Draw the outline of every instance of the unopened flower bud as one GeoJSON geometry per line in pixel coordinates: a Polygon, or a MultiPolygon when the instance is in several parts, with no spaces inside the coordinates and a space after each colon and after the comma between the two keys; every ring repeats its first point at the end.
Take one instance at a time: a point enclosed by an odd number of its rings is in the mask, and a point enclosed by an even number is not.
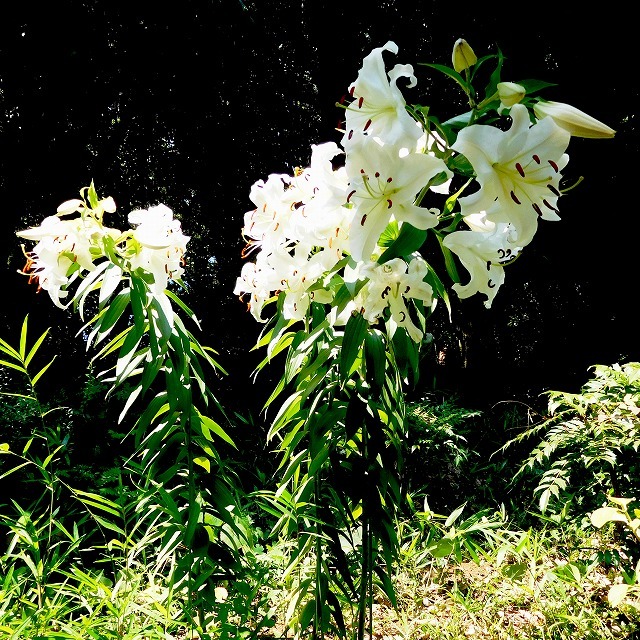
{"type": "Polygon", "coordinates": [[[518,103],[523,99],[526,94],[525,88],[519,84],[511,82],[501,82],[497,84],[497,89],[501,104],[501,108],[509,108],[518,103]]]}
{"type": "Polygon", "coordinates": [[[84,201],[77,199],[72,199],[65,202],[58,206],[57,210],[57,214],[61,216],[68,215],[72,213],[81,211],[84,207],[84,201]]]}
{"type": "Polygon", "coordinates": [[[587,138],[614,138],[616,131],[603,123],[580,110],[570,105],[564,103],[549,101],[539,101],[534,104],[533,109],[537,118],[551,117],[557,125],[568,131],[572,136],[587,138]]]}
{"type": "Polygon", "coordinates": [[[477,61],[477,57],[471,47],[464,39],[460,38],[455,42],[452,55],[452,61],[455,71],[459,73],[464,70],[474,65],[477,61]]]}

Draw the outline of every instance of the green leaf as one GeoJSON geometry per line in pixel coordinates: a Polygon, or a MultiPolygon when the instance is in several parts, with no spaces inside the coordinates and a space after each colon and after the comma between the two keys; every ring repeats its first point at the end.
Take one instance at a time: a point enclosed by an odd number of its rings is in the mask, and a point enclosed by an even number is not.
{"type": "Polygon", "coordinates": [[[97,315],[95,319],[95,325],[87,339],[88,344],[97,344],[106,338],[121,317],[128,306],[130,298],[129,290],[127,289],[117,294],[103,312],[97,315]]]}
{"type": "Polygon", "coordinates": [[[451,526],[458,518],[462,513],[466,506],[466,502],[465,502],[454,510],[448,517],[445,522],[444,526],[447,528],[451,526]]]}
{"type": "Polygon", "coordinates": [[[87,198],[89,202],[89,206],[94,210],[98,205],[98,197],[95,188],[93,180],[92,180],[89,187],[87,189],[87,198]]]}
{"type": "MultiPolygon", "coordinates": [[[[27,331],[28,319],[28,314],[26,314],[22,325],[20,338],[19,349],[20,356],[23,361],[25,361],[26,348],[27,331]]],[[[27,363],[25,362],[25,366],[27,363]]]]}
{"type": "Polygon", "coordinates": [[[522,85],[525,89],[527,94],[531,94],[536,93],[542,89],[550,87],[557,86],[557,83],[553,83],[545,81],[534,79],[525,79],[523,80],[519,80],[518,84],[522,85]]]}
{"type": "Polygon", "coordinates": [[[38,339],[29,352],[24,361],[25,367],[28,367],[32,359],[48,334],[49,330],[47,328],[43,333],[38,339]]]}
{"type": "Polygon", "coordinates": [[[22,373],[27,374],[27,370],[22,366],[7,361],[1,360],[0,361],[0,365],[3,366],[11,368],[21,372],[22,373]]]}
{"type": "Polygon", "coordinates": [[[48,369],[54,361],[57,356],[54,356],[51,361],[42,368],[32,379],[31,383],[33,387],[34,387],[42,376],[48,369]]]}
{"type": "Polygon", "coordinates": [[[454,549],[454,542],[450,539],[446,538],[442,538],[432,547],[430,549],[431,554],[436,558],[444,558],[450,556],[454,549]]]}
{"type": "Polygon", "coordinates": [[[444,65],[432,63],[417,63],[422,66],[426,66],[437,70],[456,81],[462,88],[466,90],[467,84],[463,77],[457,72],[452,68],[444,65]]]}
{"type": "Polygon", "coordinates": [[[113,264],[108,261],[104,261],[96,266],[96,268],[85,276],[77,288],[73,297],[74,309],[79,311],[80,318],[84,321],[84,305],[88,294],[99,286],[98,281],[103,277],[104,273],[109,266],[113,264]]]}
{"type": "Polygon", "coordinates": [[[611,586],[608,592],[607,599],[611,607],[615,607],[619,606],[625,598],[629,590],[629,585],[623,583],[615,584],[611,586]]]}
{"type": "Polygon", "coordinates": [[[401,227],[398,237],[393,241],[383,253],[377,261],[382,264],[396,257],[407,256],[421,248],[425,241],[427,236],[427,231],[418,229],[405,221],[401,227]]]}
{"type": "Polygon", "coordinates": [[[203,456],[193,457],[193,463],[201,467],[207,471],[207,473],[210,473],[211,469],[210,464],[210,460],[207,458],[203,456]]]}
{"type": "Polygon", "coordinates": [[[4,352],[7,355],[21,362],[22,360],[19,353],[4,340],[0,338],[0,351],[4,352]]]}
{"type": "Polygon", "coordinates": [[[379,330],[372,329],[366,333],[365,340],[365,362],[367,379],[380,390],[384,385],[387,358],[386,353],[386,342],[382,334],[379,330]]]}
{"type": "Polygon", "coordinates": [[[358,356],[366,334],[367,333],[368,323],[362,314],[358,312],[353,312],[346,325],[342,343],[342,348],[340,353],[339,368],[341,379],[344,385],[350,374],[353,364],[358,356]]]}
{"type": "Polygon", "coordinates": [[[596,510],[590,514],[590,519],[593,526],[597,528],[601,528],[605,524],[612,521],[621,522],[627,522],[627,517],[617,508],[605,506],[596,510]]]}
{"type": "Polygon", "coordinates": [[[197,418],[200,422],[203,433],[208,440],[212,439],[206,435],[211,432],[232,446],[237,449],[237,447],[231,438],[218,423],[209,417],[201,413],[197,409],[195,410],[197,418]]]}
{"type": "Polygon", "coordinates": [[[325,443],[320,450],[315,456],[311,462],[309,466],[308,475],[313,477],[324,464],[329,456],[329,446],[325,443]]]}

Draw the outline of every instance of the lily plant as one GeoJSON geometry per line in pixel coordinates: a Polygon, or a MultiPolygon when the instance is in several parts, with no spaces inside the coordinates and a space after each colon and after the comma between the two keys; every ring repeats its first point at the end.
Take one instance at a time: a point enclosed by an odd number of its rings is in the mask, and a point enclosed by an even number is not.
{"type": "Polygon", "coordinates": [[[265,325],[256,346],[267,350],[256,374],[278,355],[285,353],[284,375],[264,407],[281,400],[268,435],[281,453],[281,474],[276,490],[259,492],[269,511],[279,517],[273,530],[298,541],[288,571],[300,576],[295,601],[288,611],[290,626],[302,635],[345,634],[344,602],[355,603],[356,637],[371,636],[372,596],[375,582],[394,603],[390,572],[398,549],[393,519],[403,503],[401,475],[403,444],[406,433],[404,393],[419,377],[419,351],[430,339],[426,322],[439,301],[451,309],[450,289],[462,300],[479,293],[489,309],[505,279],[505,271],[534,239],[539,225],[560,220],[559,202],[566,189],[562,182],[572,136],[612,138],[616,131],[569,104],[545,101],[539,94],[549,83],[532,81],[501,82],[502,52],[480,58],[462,38],[454,44],[451,65],[418,63],[447,75],[462,88],[471,110],[441,120],[426,106],[407,104],[398,82],[402,78],[408,88],[417,86],[417,72],[411,64],[387,65],[388,57],[398,55],[398,45],[391,41],[369,53],[339,106],[345,115],[340,140],[311,146],[309,167],[296,167],[292,175],[272,174],[254,183],[249,195],[253,205],[244,215],[245,262],[234,289],[256,320],[265,325]],[[483,89],[476,88],[488,66],[483,89]],[[437,273],[437,264],[445,264],[447,273],[437,273]]]}

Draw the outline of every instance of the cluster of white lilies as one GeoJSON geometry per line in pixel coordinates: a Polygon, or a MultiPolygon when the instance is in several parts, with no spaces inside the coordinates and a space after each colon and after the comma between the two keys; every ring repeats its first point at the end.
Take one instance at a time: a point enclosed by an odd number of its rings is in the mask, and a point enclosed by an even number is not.
{"type": "MultiPolygon", "coordinates": [[[[540,220],[557,220],[562,175],[571,136],[606,138],[616,134],[611,128],[568,104],[531,99],[523,85],[500,81],[482,104],[493,104],[493,121],[478,123],[479,110],[474,102],[470,112],[449,121],[448,137],[435,127],[433,118],[408,105],[397,82],[401,77],[409,88],[418,83],[412,65],[397,64],[387,72],[383,52],[398,54],[397,44],[388,42],[365,57],[357,79],[349,87],[342,140],[312,146],[309,167],[295,169],[294,175],[272,174],[254,184],[249,195],[255,207],[245,213],[241,235],[247,240],[245,255],[255,259],[244,263],[233,292],[246,300],[253,316],[262,323],[264,306],[280,298],[279,309],[287,321],[304,319],[312,301],[331,305],[329,316],[335,325],[344,324],[352,312],[359,311],[371,325],[383,320],[391,337],[402,326],[416,343],[423,338],[422,322],[416,322],[416,309],[432,309],[438,297],[430,281],[431,267],[419,250],[384,256],[386,248],[402,233],[403,225],[436,232],[442,248],[454,254],[469,274],[451,287],[461,299],[481,292],[489,308],[505,277],[504,270],[534,238],[540,220]],[[351,299],[336,301],[336,292],[349,290],[351,299]]],[[[82,277],[85,290],[100,288],[100,302],[104,304],[126,274],[138,270],[148,275],[149,294],[162,299],[169,280],[181,280],[188,239],[171,210],[162,204],[128,214],[132,228],[124,232],[104,225],[103,216],[116,211],[112,197],[99,200],[92,185],[81,198],[67,201],[37,227],[17,232],[18,236],[35,242],[23,271],[61,307],[69,306],[69,285],[82,277]]],[[[471,98],[469,78],[480,63],[468,43],[461,39],[453,46],[452,67],[444,71],[459,82],[471,98]]]]}
{"type": "MultiPolygon", "coordinates": [[[[457,256],[469,275],[466,282],[452,285],[460,299],[482,293],[489,308],[504,279],[504,268],[532,241],[540,220],[557,220],[562,171],[569,159],[565,152],[572,134],[588,137],[612,137],[615,131],[568,104],[537,101],[531,109],[520,103],[527,93],[524,86],[509,82],[497,83],[494,124],[474,124],[473,111],[463,117],[463,125],[452,145],[407,105],[397,81],[405,77],[409,88],[417,83],[412,65],[397,64],[387,73],[383,52],[398,53],[398,46],[390,41],[365,57],[357,79],[351,84],[341,145],[331,142],[312,146],[310,167],[295,170],[294,175],[273,174],[253,185],[250,196],[255,208],[246,212],[242,232],[247,241],[245,255],[255,254],[255,260],[244,264],[234,292],[247,299],[250,312],[260,322],[264,306],[282,293],[281,311],[286,319],[303,319],[312,301],[331,304],[334,323],[341,324],[357,309],[372,324],[384,319],[391,337],[400,326],[418,343],[424,334],[407,308],[411,301],[419,300],[429,309],[437,297],[425,278],[431,268],[418,251],[381,260],[390,237],[396,237],[406,223],[422,231],[446,225],[439,233],[443,246],[457,256]],[[462,189],[450,196],[456,173],[455,157],[464,156],[474,171],[462,189]],[[348,303],[333,304],[339,283],[349,283],[353,296],[348,303]],[[451,228],[457,212],[464,229],[451,228]],[[510,128],[502,130],[503,115],[510,115],[510,128]],[[458,197],[466,188],[472,193],[458,197]]],[[[460,40],[454,45],[452,76],[469,71],[478,61],[467,41],[460,40]]]]}

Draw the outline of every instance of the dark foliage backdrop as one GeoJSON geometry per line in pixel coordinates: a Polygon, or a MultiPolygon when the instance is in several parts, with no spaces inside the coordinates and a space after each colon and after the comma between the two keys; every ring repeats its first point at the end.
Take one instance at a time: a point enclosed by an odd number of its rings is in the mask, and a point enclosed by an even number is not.
{"type": "Polygon", "coordinates": [[[53,326],[51,351],[58,353],[54,388],[73,385],[85,375],[86,357],[75,317],[57,309],[17,272],[24,265],[16,230],[39,222],[93,179],[100,195],[115,197],[122,226],[129,210],[163,202],[175,211],[190,236],[187,301],[202,319],[203,343],[215,347],[230,375],[219,382],[221,398],[233,409],[259,408],[269,388],[267,376],[254,388],[250,375],[257,358],[250,350],[260,329],[231,291],[242,264],[240,230],[254,180],[308,164],[311,144],[339,139],[337,102],[357,75],[363,56],[391,39],[400,46],[397,62],[415,64],[419,85],[406,93],[408,100],[431,105],[434,111],[448,117],[464,107],[453,84],[417,62],[449,63],[452,45],[459,36],[468,40],[479,56],[501,49],[506,57],[504,80],[538,78],[557,83],[545,96],[577,106],[618,130],[615,140],[571,140],[567,180],[585,180],[560,201],[561,222],[542,224],[536,240],[512,267],[491,311],[475,298],[456,305],[452,324],[442,309],[433,317],[434,348],[425,354],[422,388],[436,386],[457,391],[470,406],[517,397],[535,399],[544,388],[577,389],[586,381],[590,364],[640,359],[636,317],[637,240],[640,222],[633,194],[639,144],[637,121],[639,90],[632,77],[636,59],[630,21],[623,16],[581,14],[576,7],[521,7],[475,4],[473,9],[453,2],[337,2],[298,0],[185,0],[175,3],[68,0],[55,3],[22,2],[0,21],[0,180],[3,301],[0,312],[0,336],[14,337],[26,312],[35,328],[53,326]]]}

